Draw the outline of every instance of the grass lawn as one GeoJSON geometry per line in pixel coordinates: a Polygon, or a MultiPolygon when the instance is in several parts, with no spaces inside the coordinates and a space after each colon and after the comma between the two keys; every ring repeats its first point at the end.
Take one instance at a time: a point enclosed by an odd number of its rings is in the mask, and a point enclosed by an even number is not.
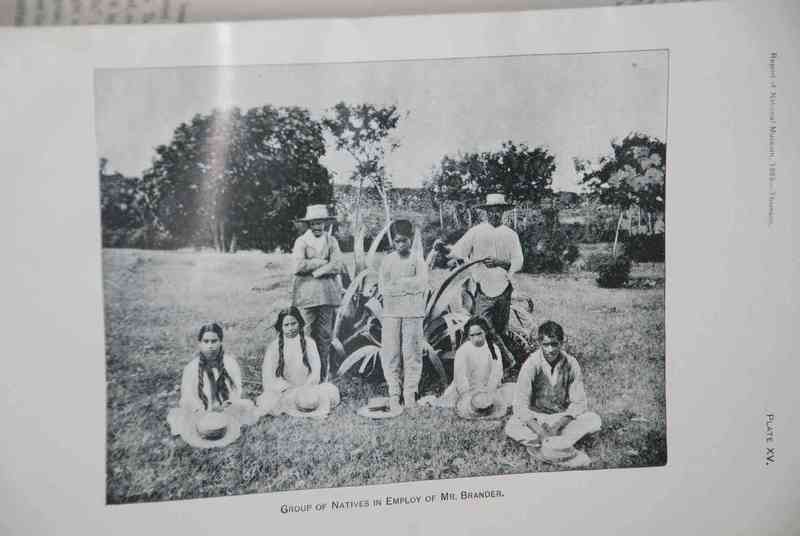
{"type": "MultiPolygon", "coordinates": [[[[178,499],[300,489],[374,484],[457,477],[561,470],[530,460],[524,449],[504,437],[501,422],[473,422],[456,419],[450,410],[427,408],[386,421],[369,421],[354,413],[371,396],[385,394],[385,384],[352,376],[337,379],[343,402],[324,422],[265,416],[255,425],[243,429],[239,441],[222,449],[196,450],[170,435],[166,419],[168,408],[178,405],[180,373],[196,349],[196,329],[210,319],[224,322],[226,352],[238,357],[245,376],[245,395],[254,398],[260,393],[261,358],[267,345],[275,336],[272,326],[278,309],[289,305],[289,257],[280,254],[240,253],[233,255],[187,251],[103,250],[106,324],[107,401],[107,503],[119,503],[178,499]]],[[[590,408],[603,418],[603,431],[579,443],[593,460],[591,468],[641,467],[666,464],[665,391],[664,270],[662,264],[637,266],[632,275],[660,281],[656,288],[611,290],[598,288],[591,273],[539,276],[518,274],[514,294],[533,298],[537,323],[552,318],[563,325],[567,335],[566,350],[578,359],[583,369],[590,408]]],[[[424,395],[443,389],[428,370],[423,380],[424,395]]]]}

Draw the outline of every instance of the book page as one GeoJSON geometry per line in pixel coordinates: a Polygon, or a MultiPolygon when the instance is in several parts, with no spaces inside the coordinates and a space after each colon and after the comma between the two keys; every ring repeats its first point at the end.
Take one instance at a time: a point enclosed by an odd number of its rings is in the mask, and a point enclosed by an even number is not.
{"type": "Polygon", "coordinates": [[[289,3],[281,2],[216,2],[212,0],[3,0],[0,4],[0,25],[31,26],[55,25],[135,24],[205,22],[306,17],[355,17],[489,11],[512,11],[530,9],[548,9],[630,5],[688,1],[692,0],[571,0],[567,1],[545,0],[517,0],[513,2],[482,1],[466,3],[450,0],[435,2],[384,2],[377,4],[356,0],[340,1],[335,3],[307,0],[289,3]]]}
{"type": "Polygon", "coordinates": [[[798,88],[797,3],[692,2],[653,6],[464,15],[89,28],[13,28],[0,30],[2,94],[8,104],[0,130],[7,178],[2,288],[7,364],[0,386],[7,398],[0,412],[9,439],[0,446],[3,534],[264,531],[343,534],[514,533],[528,529],[564,534],[797,534],[798,431],[795,346],[797,191],[790,174],[797,165],[798,88]],[[430,300],[420,312],[388,313],[376,277],[385,258],[402,265],[404,242],[417,234],[427,260],[430,300]],[[464,390],[447,406],[457,358],[500,366],[501,375],[470,369],[486,389],[464,390]],[[312,274],[321,265],[339,265],[339,274],[312,274]]]}

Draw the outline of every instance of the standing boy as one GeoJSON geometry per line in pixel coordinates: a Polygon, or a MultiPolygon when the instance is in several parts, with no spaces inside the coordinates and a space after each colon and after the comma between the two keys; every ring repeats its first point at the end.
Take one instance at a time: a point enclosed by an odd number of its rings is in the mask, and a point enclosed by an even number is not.
{"type": "Polygon", "coordinates": [[[421,255],[412,255],[413,226],[408,220],[397,220],[391,227],[395,250],[384,258],[380,268],[379,285],[383,298],[382,341],[381,362],[389,393],[390,413],[400,414],[401,408],[400,403],[401,381],[400,369],[403,368],[402,385],[404,403],[407,408],[414,407],[418,386],[422,372],[422,353],[423,321],[425,306],[425,292],[428,288],[428,278],[427,267],[421,255]]]}
{"type": "Polygon", "coordinates": [[[539,446],[545,437],[560,436],[564,444],[571,446],[585,435],[599,431],[601,427],[601,419],[596,413],[588,411],[581,370],[577,360],[562,350],[564,335],[562,327],[554,321],[546,321],[539,327],[538,334],[541,347],[530,356],[520,369],[514,398],[513,413],[506,426],[505,433],[511,438],[528,446],[539,446]]]}

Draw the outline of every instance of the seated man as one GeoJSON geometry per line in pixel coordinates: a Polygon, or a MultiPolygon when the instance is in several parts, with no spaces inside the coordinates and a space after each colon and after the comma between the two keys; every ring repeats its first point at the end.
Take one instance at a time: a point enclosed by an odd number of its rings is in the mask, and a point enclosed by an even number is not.
{"type": "Polygon", "coordinates": [[[561,349],[564,338],[563,328],[554,321],[546,321],[539,327],[538,332],[541,348],[531,354],[520,370],[514,395],[513,412],[505,428],[506,435],[527,446],[539,447],[543,439],[559,435],[567,445],[571,446],[585,435],[599,431],[601,427],[601,419],[597,414],[588,411],[580,366],[576,360],[561,349]]]}

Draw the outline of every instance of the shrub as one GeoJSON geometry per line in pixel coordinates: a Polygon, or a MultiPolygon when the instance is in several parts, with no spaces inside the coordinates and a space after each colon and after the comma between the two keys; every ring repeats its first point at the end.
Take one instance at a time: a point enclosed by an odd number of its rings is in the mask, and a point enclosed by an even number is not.
{"type": "Polygon", "coordinates": [[[621,287],[627,282],[631,268],[631,262],[629,258],[625,256],[619,256],[614,258],[610,261],[602,264],[597,268],[598,276],[596,281],[600,287],[607,288],[617,288],[621,287]]]}
{"type": "Polygon", "coordinates": [[[522,271],[527,273],[550,272],[563,272],[567,265],[574,261],[578,255],[578,249],[571,241],[565,232],[561,230],[559,225],[548,226],[541,224],[533,224],[520,233],[520,238],[524,259],[522,271]]]}
{"type": "Polygon", "coordinates": [[[565,234],[570,242],[587,242],[584,238],[586,235],[586,229],[585,225],[577,222],[573,222],[571,223],[560,223],[561,229],[565,234]]]}
{"type": "Polygon", "coordinates": [[[625,249],[626,255],[636,262],[664,262],[665,258],[665,237],[664,233],[660,233],[650,235],[646,234],[632,235],[625,240],[625,249]]]}
{"type": "Polygon", "coordinates": [[[591,272],[598,272],[600,266],[613,262],[614,257],[612,254],[603,252],[596,252],[598,253],[593,253],[586,257],[584,264],[584,270],[591,272]]]}
{"type": "MultiPolygon", "coordinates": [[[[450,225],[446,225],[444,229],[440,226],[438,219],[430,220],[424,224],[421,231],[421,235],[423,244],[423,249],[426,255],[430,251],[436,239],[440,239],[446,244],[453,245],[466,233],[469,228],[465,225],[459,226],[454,224],[450,225]]],[[[436,260],[434,267],[439,268],[444,268],[446,264],[444,255],[439,255],[436,260]]]]}
{"type": "MultiPolygon", "coordinates": [[[[596,208],[587,209],[584,220],[583,231],[580,241],[584,243],[613,242],[615,236],[618,219],[618,214],[596,208]]],[[[620,239],[627,235],[626,229],[620,229],[620,239]]]]}

